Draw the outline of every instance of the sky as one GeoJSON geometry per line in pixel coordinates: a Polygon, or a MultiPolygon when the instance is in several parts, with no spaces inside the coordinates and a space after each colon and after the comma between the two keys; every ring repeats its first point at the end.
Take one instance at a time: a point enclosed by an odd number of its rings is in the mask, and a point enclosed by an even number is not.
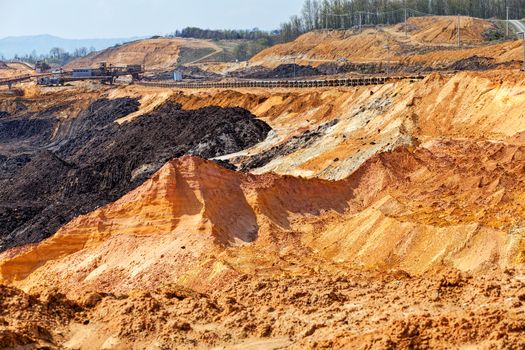
{"type": "Polygon", "coordinates": [[[277,29],[279,25],[291,16],[300,12],[303,0],[0,0],[0,37],[47,34],[73,39],[112,38],[168,34],[175,30],[190,26],[214,29],[250,29],[256,27],[266,30],[277,29]]]}

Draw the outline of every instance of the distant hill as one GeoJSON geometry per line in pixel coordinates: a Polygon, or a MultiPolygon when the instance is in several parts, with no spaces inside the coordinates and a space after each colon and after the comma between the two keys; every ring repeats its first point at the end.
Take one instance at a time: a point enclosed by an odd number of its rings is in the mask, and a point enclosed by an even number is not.
{"type": "MultiPolygon", "coordinates": [[[[250,64],[274,68],[285,63],[291,64],[297,62],[314,66],[344,60],[354,63],[371,63],[388,60],[400,60],[401,58],[445,48],[454,48],[457,43],[457,17],[447,16],[428,16],[424,17],[412,17],[408,19],[406,28],[403,23],[389,26],[364,28],[361,32],[353,29],[345,30],[329,30],[313,31],[303,34],[293,41],[273,46],[262,51],[250,59],[250,64]],[[405,36],[405,29],[409,30],[405,36]]],[[[498,36],[498,28],[492,21],[461,16],[461,41],[463,45],[479,45],[488,44],[491,36],[498,36]]],[[[447,55],[445,59],[453,56],[447,55]]]]}
{"type": "Polygon", "coordinates": [[[16,55],[26,55],[30,54],[35,50],[37,54],[47,54],[52,48],[57,47],[64,49],[66,51],[71,52],[78,48],[84,47],[88,48],[93,47],[97,50],[101,50],[116,44],[120,44],[141,38],[143,37],[121,38],[97,39],[66,39],[50,35],[38,35],[34,36],[13,36],[0,39],[0,55],[3,55],[7,59],[12,58],[16,55]]]}
{"type": "Polygon", "coordinates": [[[208,60],[221,60],[225,54],[232,55],[228,52],[234,51],[235,46],[245,42],[244,40],[220,40],[185,38],[152,38],[150,39],[138,40],[128,43],[108,48],[74,60],[65,65],[66,69],[90,66],[95,67],[101,62],[116,65],[139,64],[144,65],[147,70],[169,70],[178,65],[198,63],[208,60]]]}

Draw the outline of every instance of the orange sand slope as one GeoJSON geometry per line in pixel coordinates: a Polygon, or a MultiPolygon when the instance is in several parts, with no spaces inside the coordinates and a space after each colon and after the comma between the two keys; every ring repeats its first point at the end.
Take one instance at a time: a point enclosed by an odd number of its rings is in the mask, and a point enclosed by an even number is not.
{"type": "Polygon", "coordinates": [[[193,58],[196,59],[217,51],[221,50],[212,40],[206,40],[175,38],[160,38],[156,39],[151,39],[139,40],[109,48],[102,51],[93,53],[87,56],[73,61],[66,65],[65,68],[84,67],[88,66],[95,67],[101,62],[116,65],[140,64],[145,66],[147,70],[156,69],[169,69],[176,65],[183,53],[187,54],[193,58]]]}
{"type": "Polygon", "coordinates": [[[21,63],[5,63],[1,61],[0,62],[0,79],[13,77],[28,74],[34,74],[36,71],[29,66],[25,64],[21,63]]]}
{"type": "MultiPolygon", "coordinates": [[[[424,80],[413,83],[406,81],[385,85],[354,88],[289,90],[278,89],[196,90],[178,91],[174,89],[152,88],[137,86],[124,86],[116,88],[83,89],[79,87],[71,94],[70,87],[64,90],[35,88],[41,92],[26,89],[26,95],[34,96],[27,104],[30,111],[53,107],[59,101],[68,101],[68,109],[58,116],[62,118],[74,118],[80,109],[85,108],[96,98],[136,97],[141,101],[140,111],[121,118],[119,122],[132,119],[156,108],[168,99],[181,103],[184,109],[194,109],[207,106],[240,106],[248,110],[271,126],[273,130],[266,140],[244,151],[224,157],[234,164],[243,167],[258,157],[271,153],[279,146],[286,151],[276,153],[266,161],[249,168],[254,173],[274,172],[279,174],[339,180],[347,177],[373,155],[382,152],[387,152],[400,146],[416,145],[420,142],[437,138],[465,138],[475,140],[491,140],[515,143],[520,143],[524,141],[525,121],[523,110],[525,103],[525,73],[513,70],[500,70],[484,72],[465,72],[454,74],[431,74],[424,80]],[[307,141],[303,136],[310,133],[307,141]]],[[[0,99],[0,108],[7,111],[16,110],[16,100],[0,99]]]]}
{"type": "Polygon", "coordinates": [[[404,148],[374,156],[348,178],[337,182],[314,179],[310,180],[269,174],[258,176],[233,172],[206,161],[189,156],[170,162],[142,186],[116,202],[72,221],[47,240],[37,245],[19,248],[3,253],[0,271],[3,283],[12,283],[27,290],[52,285],[71,293],[87,289],[110,291],[123,291],[138,288],[150,288],[162,282],[173,282],[205,290],[240,273],[266,272],[272,275],[335,264],[341,266],[389,269],[396,268],[415,274],[450,266],[463,270],[476,270],[520,264],[525,261],[525,244],[520,232],[525,213],[521,204],[525,196],[524,186],[525,147],[500,143],[456,141],[431,141],[414,150],[404,148]],[[301,257],[301,266],[290,263],[289,256],[301,257]]]}
{"type": "Polygon", "coordinates": [[[355,63],[373,63],[388,62],[392,65],[402,64],[405,69],[410,64],[417,64],[421,67],[431,67],[436,68],[442,65],[449,65],[461,59],[471,58],[475,56],[481,56],[494,59],[496,63],[509,62],[521,59],[522,51],[517,50],[518,42],[511,42],[491,44],[485,40],[485,32],[495,28],[493,22],[467,17],[461,17],[462,46],[478,46],[468,50],[458,50],[454,47],[457,43],[457,17],[416,17],[409,19],[407,26],[408,32],[405,37],[405,24],[399,24],[395,26],[368,28],[361,31],[349,30],[337,30],[310,32],[303,35],[292,42],[274,46],[262,51],[250,60],[250,65],[261,65],[269,67],[274,67],[284,63],[290,63],[294,62],[315,66],[330,62],[338,62],[342,59],[355,63]]]}
{"type": "MultiPolygon", "coordinates": [[[[413,17],[408,19],[407,27],[409,35],[405,36],[405,24],[381,27],[367,28],[362,31],[346,30],[319,31],[306,33],[294,41],[274,46],[264,50],[249,60],[249,65],[260,65],[271,67],[293,62],[315,66],[344,59],[357,63],[376,63],[388,61],[392,64],[411,64],[426,67],[436,67],[444,64],[448,65],[458,60],[478,56],[493,58],[498,62],[509,62],[521,58],[521,53],[508,43],[492,45],[498,53],[482,49],[488,44],[485,33],[496,28],[493,22],[469,17],[461,17],[462,44],[468,46],[481,46],[473,51],[463,50],[458,52],[454,48],[457,42],[457,17],[413,17]]],[[[217,43],[211,40],[180,38],[158,38],[139,40],[110,48],[73,61],[65,67],[97,66],[101,61],[116,65],[137,64],[144,64],[147,70],[164,70],[171,69],[178,64],[198,64],[202,69],[221,73],[245,67],[236,63],[215,63],[205,64],[202,60],[220,52],[231,43],[217,43]]]]}
{"type": "MultiPolygon", "coordinates": [[[[441,16],[439,17],[428,16],[424,17],[412,17],[407,20],[407,25],[411,41],[417,43],[450,44],[456,45],[457,41],[457,16],[441,16]]],[[[486,20],[469,17],[461,16],[460,21],[460,27],[463,44],[474,44],[486,41],[485,33],[489,30],[495,28],[494,23],[486,20]]],[[[397,32],[404,32],[405,28],[405,24],[400,24],[395,27],[397,32]]]]}
{"type": "Polygon", "coordinates": [[[321,178],[333,180],[346,178],[365,161],[377,153],[435,138],[461,138],[505,141],[525,131],[525,120],[523,110],[525,103],[525,73],[511,70],[484,72],[464,72],[452,75],[433,73],[424,80],[413,83],[406,81],[393,84],[346,89],[264,90],[179,91],[166,89],[145,89],[141,87],[131,87],[113,91],[115,96],[142,96],[143,108],[149,108],[168,98],[172,98],[183,105],[186,110],[210,105],[225,106],[239,106],[247,109],[270,125],[274,131],[267,140],[245,151],[226,157],[232,162],[242,166],[259,155],[263,155],[282,146],[287,152],[277,153],[265,163],[260,163],[250,170],[256,173],[275,172],[279,174],[321,178]],[[300,138],[307,132],[312,132],[308,140],[300,138]],[[302,140],[294,146],[294,137],[302,140]]]}

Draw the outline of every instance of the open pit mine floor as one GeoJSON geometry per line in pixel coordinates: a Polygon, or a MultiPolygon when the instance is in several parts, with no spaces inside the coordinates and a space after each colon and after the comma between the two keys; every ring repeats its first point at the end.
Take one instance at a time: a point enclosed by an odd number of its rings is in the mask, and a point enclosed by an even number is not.
{"type": "Polygon", "coordinates": [[[247,88],[207,90],[136,86],[109,87],[89,84],[43,89],[30,85],[13,94],[0,95],[0,349],[525,349],[525,72],[503,70],[429,75],[420,81],[403,80],[375,86],[335,87],[296,90],[247,88]]]}

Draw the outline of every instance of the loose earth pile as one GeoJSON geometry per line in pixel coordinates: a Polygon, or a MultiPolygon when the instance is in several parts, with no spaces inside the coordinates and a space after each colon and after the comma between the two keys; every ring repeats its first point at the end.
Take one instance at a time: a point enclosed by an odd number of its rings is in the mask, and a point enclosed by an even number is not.
{"type": "Polygon", "coordinates": [[[0,250],[27,243],[37,242],[51,235],[61,226],[73,218],[117,199],[140,184],[170,159],[189,153],[209,158],[238,151],[262,141],[271,129],[244,109],[210,107],[189,111],[181,110],[177,103],[169,101],[150,113],[127,123],[119,125],[113,121],[138,110],[138,101],[130,98],[120,98],[113,100],[101,99],[95,101],[73,119],[61,120],[55,115],[59,106],[35,113],[23,111],[0,119],[0,204],[0,250]]]}

